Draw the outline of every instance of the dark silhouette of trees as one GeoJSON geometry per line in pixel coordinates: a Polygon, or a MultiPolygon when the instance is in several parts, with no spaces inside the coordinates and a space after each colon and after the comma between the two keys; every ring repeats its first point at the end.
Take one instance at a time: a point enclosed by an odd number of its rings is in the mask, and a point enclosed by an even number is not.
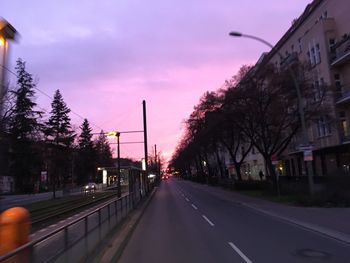
{"type": "Polygon", "coordinates": [[[37,169],[40,164],[40,159],[37,152],[33,149],[33,143],[40,138],[42,125],[40,124],[41,112],[34,109],[38,105],[34,102],[35,90],[34,92],[35,84],[32,75],[26,71],[26,63],[22,60],[18,58],[16,67],[17,75],[17,88],[12,92],[14,100],[13,106],[11,109],[11,115],[8,115],[9,131],[11,138],[11,157],[10,174],[14,175],[15,179],[16,189],[23,191],[31,191],[33,184],[38,173],[37,169]]]}
{"type": "Polygon", "coordinates": [[[49,140],[51,140],[55,143],[64,146],[69,147],[73,145],[74,139],[76,135],[72,129],[70,121],[71,121],[69,116],[70,110],[65,103],[61,94],[59,90],[56,90],[53,100],[51,104],[52,109],[50,113],[50,117],[46,125],[45,133],[49,140]]]}
{"type": "Polygon", "coordinates": [[[92,139],[92,130],[89,123],[87,119],[85,119],[80,127],[81,131],[78,140],[78,150],[77,148],[78,154],[76,160],[76,165],[77,181],[79,185],[87,182],[93,178],[96,171],[95,162],[96,164],[96,153],[92,139]]]}
{"type": "Polygon", "coordinates": [[[49,119],[46,123],[45,132],[46,137],[48,142],[51,143],[51,155],[52,165],[50,173],[51,182],[53,189],[54,194],[53,195],[55,199],[55,191],[57,186],[64,186],[72,175],[72,148],[75,136],[76,136],[71,126],[69,114],[70,110],[65,103],[61,94],[59,90],[56,90],[53,100],[51,104],[52,109],[51,110],[49,119]]]}
{"type": "MultiPolygon", "coordinates": [[[[315,98],[315,89],[310,82],[310,77],[306,75],[305,65],[294,63],[286,67],[277,68],[271,64],[262,63],[253,67],[243,66],[237,75],[225,83],[225,88],[215,93],[205,93],[187,121],[186,132],[184,137],[179,144],[171,160],[171,166],[188,175],[195,168],[199,174],[203,171],[201,160],[205,160],[208,165],[208,155],[219,157],[218,150],[223,146],[230,156],[240,181],[241,177],[240,168],[253,145],[263,157],[269,174],[272,178],[276,179],[275,170],[271,160],[273,156],[279,156],[285,151],[292,139],[297,135],[301,125],[298,107],[298,98],[291,70],[295,73],[304,99],[304,109],[306,120],[312,120],[320,114],[324,113],[326,109],[323,103],[326,87],[318,87],[317,100],[315,98]]],[[[210,165],[220,165],[220,158],[216,164],[211,161],[210,165]]]]}
{"type": "Polygon", "coordinates": [[[112,167],[113,165],[112,150],[109,143],[106,138],[105,132],[101,130],[101,131],[98,137],[94,142],[96,154],[96,163],[97,167],[112,167]]]}

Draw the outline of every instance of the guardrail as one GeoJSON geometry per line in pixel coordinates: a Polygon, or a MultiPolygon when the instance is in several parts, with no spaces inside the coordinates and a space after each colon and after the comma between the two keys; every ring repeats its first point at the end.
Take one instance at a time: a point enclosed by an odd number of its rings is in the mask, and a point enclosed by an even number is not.
{"type": "Polygon", "coordinates": [[[0,262],[49,262],[78,262],[85,259],[97,246],[120,221],[126,217],[129,213],[141,199],[140,193],[130,193],[118,199],[115,199],[100,207],[88,213],[57,229],[37,240],[30,242],[3,256],[0,256],[0,262]]]}

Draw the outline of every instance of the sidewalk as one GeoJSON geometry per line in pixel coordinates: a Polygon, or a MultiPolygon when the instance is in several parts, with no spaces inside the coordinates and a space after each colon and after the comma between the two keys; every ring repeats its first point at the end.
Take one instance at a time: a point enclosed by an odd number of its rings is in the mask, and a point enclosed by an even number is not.
{"type": "Polygon", "coordinates": [[[117,262],[122,252],[133,232],[141,218],[144,212],[151,201],[158,188],[156,185],[152,191],[139,205],[135,210],[131,212],[125,220],[118,226],[116,230],[111,232],[110,234],[100,246],[96,253],[89,258],[88,258],[86,262],[91,263],[104,263],[117,262]]]}
{"type": "Polygon", "coordinates": [[[254,209],[254,210],[279,219],[319,233],[350,244],[350,208],[328,208],[306,207],[301,207],[291,206],[273,202],[266,200],[252,197],[232,191],[223,189],[219,187],[208,186],[186,181],[186,183],[189,183],[192,187],[201,189],[209,193],[222,199],[240,204],[250,209],[254,209]]]}

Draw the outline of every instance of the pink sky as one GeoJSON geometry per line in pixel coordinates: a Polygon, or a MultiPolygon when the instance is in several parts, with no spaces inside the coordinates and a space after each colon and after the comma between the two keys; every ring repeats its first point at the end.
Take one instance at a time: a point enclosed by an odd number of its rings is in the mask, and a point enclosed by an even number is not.
{"type": "MultiPolygon", "coordinates": [[[[6,19],[17,29],[21,36],[18,42],[11,46],[10,63],[13,70],[14,61],[19,57],[27,61],[28,70],[38,79],[38,88],[51,96],[56,89],[60,89],[68,106],[75,112],[89,120],[93,125],[94,132],[114,130],[142,130],[142,99],[147,101],[149,152],[155,143],[165,157],[170,157],[183,131],[183,122],[190,114],[204,92],[219,89],[224,82],[237,72],[241,65],[254,63],[267,48],[261,44],[248,39],[232,39],[227,34],[233,30],[259,36],[275,44],[290,26],[293,19],[300,15],[310,0],[295,0],[291,1],[271,0],[260,1],[252,0],[223,0],[219,1],[205,0],[117,0],[82,0],[78,1],[64,0],[57,1],[35,0],[28,1],[18,0],[2,0],[0,15],[6,19]]],[[[139,159],[143,156],[143,145],[122,145],[121,155],[139,159]]],[[[40,107],[50,111],[50,99],[37,92],[37,102],[40,107]]],[[[143,141],[142,134],[122,135],[121,141],[143,141]]],[[[83,122],[80,118],[72,114],[72,122],[77,128],[83,122]]]]}

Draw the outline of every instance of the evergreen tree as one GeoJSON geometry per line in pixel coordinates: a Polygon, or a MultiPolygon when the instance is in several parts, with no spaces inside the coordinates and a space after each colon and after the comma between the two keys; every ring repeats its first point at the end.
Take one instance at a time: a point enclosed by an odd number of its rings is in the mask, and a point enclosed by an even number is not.
{"type": "Polygon", "coordinates": [[[81,132],[81,133],[79,137],[79,149],[82,150],[90,150],[93,148],[92,135],[92,130],[89,123],[87,119],[84,119],[84,121],[81,127],[80,126],[81,132]]]}
{"type": "Polygon", "coordinates": [[[70,110],[65,103],[61,94],[59,90],[56,90],[53,100],[51,104],[52,109],[50,118],[46,124],[47,127],[45,132],[48,138],[52,139],[54,143],[58,144],[62,144],[66,146],[71,146],[74,140],[75,136],[74,132],[71,127],[70,118],[69,116],[70,110]]]}
{"type": "Polygon", "coordinates": [[[95,142],[95,146],[97,157],[97,166],[100,167],[108,167],[113,166],[112,151],[110,146],[106,138],[104,131],[101,131],[99,136],[97,140],[95,142]]]}
{"type": "Polygon", "coordinates": [[[85,119],[81,127],[81,133],[78,140],[78,150],[79,154],[77,158],[77,166],[78,184],[87,183],[90,179],[91,181],[95,172],[95,155],[96,157],[94,146],[92,140],[92,130],[89,123],[87,119],[85,119]]]}
{"type": "Polygon", "coordinates": [[[26,70],[26,63],[20,59],[18,59],[16,69],[18,78],[17,81],[17,89],[13,92],[15,96],[15,103],[9,127],[10,132],[15,139],[24,140],[30,140],[36,137],[40,132],[41,124],[40,126],[39,120],[41,117],[42,112],[34,110],[35,106],[37,105],[34,101],[35,92],[34,89],[36,86],[33,80],[32,74],[28,73],[26,70]]]}
{"type": "Polygon", "coordinates": [[[52,106],[51,115],[46,125],[45,133],[47,137],[48,141],[52,141],[52,157],[51,155],[52,162],[51,171],[49,171],[51,183],[53,188],[53,198],[55,198],[55,194],[56,186],[64,186],[68,182],[70,177],[72,177],[72,159],[73,157],[72,152],[73,152],[72,148],[75,136],[75,134],[71,127],[70,118],[69,116],[70,110],[65,103],[61,94],[59,90],[56,90],[51,106],[52,106]]]}
{"type": "Polygon", "coordinates": [[[37,104],[34,102],[35,96],[35,84],[32,75],[26,71],[26,63],[22,60],[18,58],[16,69],[18,78],[16,89],[12,92],[14,99],[14,104],[12,114],[9,123],[9,131],[11,135],[11,159],[10,172],[15,178],[15,186],[17,190],[29,192],[33,191],[33,187],[38,178],[40,163],[40,159],[38,153],[35,149],[34,144],[35,139],[40,136],[40,128],[42,127],[39,121],[42,113],[35,110],[37,104]]]}

